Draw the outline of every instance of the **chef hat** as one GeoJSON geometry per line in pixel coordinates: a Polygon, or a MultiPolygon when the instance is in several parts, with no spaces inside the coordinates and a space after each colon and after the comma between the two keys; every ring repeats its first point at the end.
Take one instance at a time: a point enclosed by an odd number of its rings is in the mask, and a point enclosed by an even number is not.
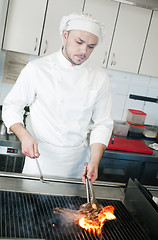
{"type": "Polygon", "coordinates": [[[99,40],[98,39],[98,43],[101,43],[104,37],[104,27],[103,23],[101,23],[97,20],[92,17],[93,16],[87,13],[83,13],[81,14],[73,14],[66,16],[63,17],[60,23],[60,29],[59,27],[61,39],[62,37],[62,33],[64,29],[68,31],[71,30],[81,30],[89,32],[97,36],[99,40]]]}

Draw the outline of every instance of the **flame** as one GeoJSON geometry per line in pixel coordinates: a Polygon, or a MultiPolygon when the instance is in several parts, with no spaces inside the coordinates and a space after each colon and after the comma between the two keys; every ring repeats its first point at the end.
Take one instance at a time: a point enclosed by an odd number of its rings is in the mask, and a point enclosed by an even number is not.
{"type": "Polygon", "coordinates": [[[101,235],[102,228],[106,220],[115,220],[116,218],[116,216],[114,214],[114,209],[116,209],[112,206],[107,206],[103,208],[98,215],[97,219],[93,220],[94,219],[89,219],[85,217],[80,218],[79,221],[79,226],[90,232],[92,231],[94,234],[97,233],[97,235],[101,235]]]}

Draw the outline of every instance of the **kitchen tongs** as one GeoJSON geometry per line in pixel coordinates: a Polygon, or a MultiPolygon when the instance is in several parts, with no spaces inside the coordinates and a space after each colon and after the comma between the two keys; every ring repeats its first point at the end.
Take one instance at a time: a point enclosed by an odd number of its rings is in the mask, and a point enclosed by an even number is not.
{"type": "Polygon", "coordinates": [[[92,206],[92,208],[96,209],[98,208],[98,204],[95,197],[95,194],[92,182],[91,180],[87,178],[87,171],[85,176],[86,180],[86,190],[87,198],[87,202],[90,202],[92,206]]]}
{"type": "Polygon", "coordinates": [[[91,179],[90,181],[86,176],[86,188],[87,198],[87,202],[90,202],[93,208],[96,209],[97,209],[97,202],[95,196],[95,194],[93,186],[91,179]]]}
{"type": "Polygon", "coordinates": [[[40,177],[40,181],[43,183],[45,183],[45,181],[43,177],[43,176],[40,165],[39,164],[38,159],[35,157],[36,162],[38,170],[39,170],[40,177]]]}

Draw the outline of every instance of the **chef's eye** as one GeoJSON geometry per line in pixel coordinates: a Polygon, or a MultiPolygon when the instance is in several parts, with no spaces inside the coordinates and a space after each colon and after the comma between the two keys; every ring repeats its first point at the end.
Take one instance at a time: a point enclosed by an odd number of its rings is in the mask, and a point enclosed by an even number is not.
{"type": "Polygon", "coordinates": [[[82,42],[77,41],[76,40],[77,44],[82,44],[82,42]]]}
{"type": "Polygon", "coordinates": [[[94,48],[94,46],[88,45],[89,48],[92,49],[94,48]]]}

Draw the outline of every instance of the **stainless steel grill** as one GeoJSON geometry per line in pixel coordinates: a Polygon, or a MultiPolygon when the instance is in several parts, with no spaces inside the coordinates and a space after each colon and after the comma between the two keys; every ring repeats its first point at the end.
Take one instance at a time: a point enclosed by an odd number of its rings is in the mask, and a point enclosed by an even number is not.
{"type": "MultiPolygon", "coordinates": [[[[61,208],[78,209],[80,205],[86,202],[86,198],[75,196],[56,196],[41,194],[24,193],[20,192],[4,191],[0,191],[0,238],[39,239],[46,239],[50,240],[54,239],[56,240],[61,239],[65,240],[76,239],[76,240],[81,239],[100,239],[91,233],[91,234],[74,223],[68,223],[59,215],[53,213],[53,209],[57,207],[61,208]]],[[[119,240],[133,240],[144,240],[149,239],[142,230],[137,224],[134,219],[129,213],[121,201],[117,200],[97,199],[98,202],[104,206],[111,205],[115,206],[115,214],[117,219],[113,221],[108,221],[104,223],[102,239],[115,240],[115,239],[119,240]]]]}

